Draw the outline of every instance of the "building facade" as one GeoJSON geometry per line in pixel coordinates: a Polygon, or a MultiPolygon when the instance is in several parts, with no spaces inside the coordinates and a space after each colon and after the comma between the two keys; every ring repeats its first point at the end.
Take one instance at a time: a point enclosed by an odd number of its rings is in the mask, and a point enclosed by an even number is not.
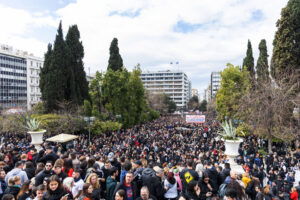
{"type": "Polygon", "coordinates": [[[209,87],[208,85],[207,89],[204,90],[204,98],[208,103],[211,99],[211,86],[209,83],[209,87]]]}
{"type": "Polygon", "coordinates": [[[186,108],[191,95],[191,83],[188,79],[187,75],[183,72],[178,71],[174,71],[166,70],[168,71],[147,72],[145,71],[140,74],[140,76],[142,80],[144,86],[147,91],[154,94],[165,94],[169,95],[171,100],[173,100],[176,104],[178,108],[186,108]]]}
{"type": "Polygon", "coordinates": [[[32,56],[34,55],[29,55],[27,58],[27,107],[29,110],[35,105],[39,102],[41,101],[41,92],[39,87],[39,83],[40,77],[39,79],[40,70],[43,66],[43,59],[38,57],[32,56]]]}
{"type": "Polygon", "coordinates": [[[40,69],[43,65],[43,59],[35,57],[31,54],[29,55],[27,52],[19,50],[14,50],[11,46],[5,45],[0,45],[0,110],[3,110],[13,108],[31,109],[33,105],[40,101],[41,95],[39,87],[39,75],[40,69]]]}
{"type": "Polygon", "coordinates": [[[220,88],[220,84],[221,78],[220,72],[212,72],[211,75],[211,81],[210,79],[211,85],[211,95],[210,93],[211,98],[214,98],[216,96],[217,92],[220,88]]]}

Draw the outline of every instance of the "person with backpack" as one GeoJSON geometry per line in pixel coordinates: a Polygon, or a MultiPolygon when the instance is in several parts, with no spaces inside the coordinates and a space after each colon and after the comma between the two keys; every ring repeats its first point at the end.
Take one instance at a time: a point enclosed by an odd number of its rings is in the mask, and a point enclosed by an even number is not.
{"type": "Polygon", "coordinates": [[[140,192],[143,185],[142,175],[144,168],[142,166],[142,162],[139,160],[137,160],[133,162],[133,168],[135,169],[134,172],[134,177],[133,181],[136,183],[138,191],[138,196],[140,196],[140,192]]]}

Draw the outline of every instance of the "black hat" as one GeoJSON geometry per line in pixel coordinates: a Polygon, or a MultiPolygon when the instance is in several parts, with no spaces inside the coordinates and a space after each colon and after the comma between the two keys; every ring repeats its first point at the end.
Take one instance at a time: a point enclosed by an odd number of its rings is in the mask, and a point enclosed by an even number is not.
{"type": "Polygon", "coordinates": [[[142,162],[139,160],[135,160],[134,163],[135,164],[142,166],[142,162]]]}

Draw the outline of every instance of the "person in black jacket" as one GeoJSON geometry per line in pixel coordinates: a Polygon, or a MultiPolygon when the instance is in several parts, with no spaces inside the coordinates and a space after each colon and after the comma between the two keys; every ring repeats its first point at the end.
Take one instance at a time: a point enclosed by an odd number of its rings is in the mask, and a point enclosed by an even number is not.
{"type": "Polygon", "coordinates": [[[146,179],[142,179],[146,181],[142,183],[144,184],[143,185],[148,187],[150,194],[154,196],[158,199],[164,199],[164,193],[165,193],[163,185],[162,179],[164,175],[164,170],[157,166],[153,167],[155,174],[154,176],[149,176],[148,180],[146,179]]]}
{"type": "Polygon", "coordinates": [[[202,199],[200,197],[201,190],[197,182],[198,181],[192,180],[188,183],[186,190],[187,188],[186,192],[187,191],[186,193],[187,199],[192,200],[198,200],[202,199]]]}
{"type": "Polygon", "coordinates": [[[125,176],[125,181],[120,183],[116,186],[115,191],[113,196],[115,197],[117,191],[121,189],[123,189],[126,193],[126,199],[131,198],[134,200],[137,198],[137,187],[135,183],[131,181],[133,180],[133,174],[130,170],[125,176]]]}
{"type": "Polygon", "coordinates": [[[4,179],[5,179],[6,174],[4,170],[0,170],[0,185],[2,193],[0,194],[0,198],[1,200],[3,195],[5,190],[6,190],[7,186],[7,185],[4,179]]]}
{"type": "Polygon", "coordinates": [[[39,173],[37,175],[35,179],[35,185],[36,187],[41,184],[43,183],[45,177],[49,177],[53,175],[55,173],[52,170],[52,163],[51,161],[47,161],[46,166],[45,164],[45,169],[43,170],[39,173]]]}
{"type": "Polygon", "coordinates": [[[225,163],[224,165],[224,169],[220,172],[221,180],[221,181],[223,184],[225,180],[229,175],[230,177],[230,170],[231,172],[230,165],[229,163],[225,163]]]}
{"type": "Polygon", "coordinates": [[[21,181],[21,177],[17,176],[15,176],[8,179],[8,186],[4,192],[4,194],[12,194],[15,198],[15,200],[20,190],[21,181]]]}
{"type": "Polygon", "coordinates": [[[40,152],[44,152],[41,150],[39,153],[37,160],[37,162],[41,162],[45,163],[49,161],[53,162],[51,163],[55,163],[55,162],[59,157],[52,151],[52,147],[51,146],[47,146],[46,149],[46,154],[44,155],[40,152]]]}
{"type": "Polygon", "coordinates": [[[63,182],[64,179],[68,177],[68,175],[64,172],[62,170],[62,165],[60,164],[56,164],[54,168],[54,173],[59,177],[61,182],[63,182]]]}
{"type": "Polygon", "coordinates": [[[213,188],[211,183],[209,175],[207,173],[203,173],[202,181],[201,179],[199,186],[200,186],[201,194],[200,192],[201,199],[205,199],[204,200],[208,198],[211,198],[213,194],[217,193],[216,192],[213,188]]]}
{"type": "Polygon", "coordinates": [[[180,173],[180,177],[182,181],[182,185],[184,193],[186,190],[187,184],[192,180],[198,181],[199,180],[199,176],[197,172],[193,169],[194,163],[192,159],[189,159],[187,162],[187,168],[186,168],[180,173]]]}
{"type": "Polygon", "coordinates": [[[44,194],[43,199],[44,200],[70,200],[71,198],[68,192],[63,188],[59,178],[57,175],[52,175],[48,180],[47,188],[47,192],[44,194]]]}
{"type": "Polygon", "coordinates": [[[27,161],[25,164],[25,168],[24,170],[26,173],[29,180],[31,180],[35,175],[35,169],[33,163],[31,161],[27,161]]]}

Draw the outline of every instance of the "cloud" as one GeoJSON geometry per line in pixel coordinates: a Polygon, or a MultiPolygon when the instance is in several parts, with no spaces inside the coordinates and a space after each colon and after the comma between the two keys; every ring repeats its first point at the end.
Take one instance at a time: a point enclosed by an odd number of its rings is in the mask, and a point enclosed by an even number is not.
{"type": "Polygon", "coordinates": [[[34,30],[57,26],[57,20],[53,19],[51,16],[47,15],[45,16],[42,12],[36,13],[32,13],[28,11],[19,9],[9,8],[11,7],[6,7],[0,4],[0,18],[3,20],[0,20],[0,27],[2,27],[0,33],[0,43],[5,44],[12,46],[17,49],[25,50],[39,56],[43,56],[44,52],[46,49],[46,43],[41,41],[37,38],[32,37],[30,33],[34,30]]]}
{"type": "MultiPolygon", "coordinates": [[[[201,93],[208,85],[211,71],[221,71],[229,61],[235,65],[241,65],[246,52],[247,40],[251,40],[255,58],[257,61],[258,51],[258,45],[261,39],[266,38],[269,56],[272,54],[272,41],[276,30],[275,23],[279,19],[281,10],[286,4],[288,0],[213,0],[188,0],[184,1],[180,0],[125,0],[77,0],[59,9],[54,13],[41,13],[32,14],[22,11],[18,15],[19,17],[13,17],[13,21],[4,25],[9,26],[6,35],[17,35],[23,38],[30,38],[26,33],[33,27],[44,30],[46,26],[58,27],[58,20],[62,19],[64,31],[66,32],[69,26],[73,24],[78,25],[85,50],[85,69],[90,68],[92,72],[106,69],[108,61],[110,43],[114,37],[118,38],[120,51],[125,65],[128,69],[132,69],[139,62],[143,70],[179,69],[186,72],[192,82],[193,88],[197,88],[201,93]],[[172,65],[168,63],[179,61],[179,65],[172,65]],[[17,22],[21,16],[24,23],[17,22]],[[16,28],[14,24],[20,24],[16,28]],[[31,19],[35,22],[30,23],[31,19]]],[[[53,33],[49,37],[48,42],[53,42],[55,37],[53,33]]],[[[39,51],[45,51],[46,46],[39,51]]],[[[1,19],[6,17],[0,14],[1,19]]]]}

